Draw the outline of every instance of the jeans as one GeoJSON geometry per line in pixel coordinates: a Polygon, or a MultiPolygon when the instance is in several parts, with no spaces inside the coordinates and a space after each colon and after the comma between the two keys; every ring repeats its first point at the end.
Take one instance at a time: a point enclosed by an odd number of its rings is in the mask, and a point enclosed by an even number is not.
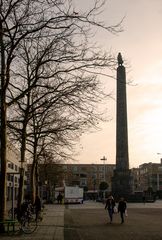
{"type": "Polygon", "coordinates": [[[108,209],[108,213],[110,218],[110,222],[112,222],[113,218],[113,209],[108,209]]]}
{"type": "Polygon", "coordinates": [[[124,212],[122,211],[120,211],[121,222],[124,223],[124,212]]]}

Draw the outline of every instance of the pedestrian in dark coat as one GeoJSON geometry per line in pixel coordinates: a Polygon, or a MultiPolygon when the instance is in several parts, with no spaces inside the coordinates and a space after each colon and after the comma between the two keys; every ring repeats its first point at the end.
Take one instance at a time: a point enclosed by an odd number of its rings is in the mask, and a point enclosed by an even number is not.
{"type": "Polygon", "coordinates": [[[58,204],[62,204],[63,197],[61,193],[59,193],[59,195],[57,197],[58,204]]]}
{"type": "Polygon", "coordinates": [[[111,222],[112,224],[114,211],[115,203],[113,196],[109,196],[106,202],[105,209],[109,210],[108,211],[109,216],[110,220],[110,224],[111,222]]]}
{"type": "Polygon", "coordinates": [[[35,199],[34,205],[35,207],[36,215],[36,219],[40,218],[41,221],[41,201],[39,196],[37,195],[35,199]]]}
{"type": "Polygon", "coordinates": [[[126,200],[125,202],[124,198],[121,198],[118,204],[118,212],[120,212],[121,222],[122,225],[124,222],[124,217],[127,207],[126,200]]]}

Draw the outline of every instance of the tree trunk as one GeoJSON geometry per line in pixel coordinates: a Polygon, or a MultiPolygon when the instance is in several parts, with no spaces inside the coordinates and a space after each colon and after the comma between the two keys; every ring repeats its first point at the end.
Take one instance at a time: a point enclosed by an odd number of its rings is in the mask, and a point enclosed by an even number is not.
{"type": "Polygon", "coordinates": [[[24,123],[22,135],[22,139],[21,154],[21,160],[20,175],[19,185],[18,200],[17,204],[18,210],[20,210],[22,202],[23,202],[24,196],[24,174],[25,170],[24,167],[25,159],[26,143],[26,123],[24,123]]]}
{"type": "Polygon", "coordinates": [[[35,133],[34,139],[33,152],[33,163],[31,169],[31,199],[33,203],[34,203],[36,195],[38,195],[38,165],[37,152],[38,140],[36,132],[35,133]]]}
{"type": "MultiPolygon", "coordinates": [[[[1,159],[0,170],[0,195],[1,193],[0,202],[0,221],[3,221],[5,217],[6,205],[6,165],[7,161],[6,156],[7,140],[6,135],[6,95],[5,76],[5,55],[4,48],[3,35],[3,31],[1,19],[0,20],[0,41],[1,67],[0,75],[1,77],[1,93],[0,91],[1,99],[1,103],[0,101],[1,107],[1,131],[1,137],[0,141],[1,145],[0,153],[1,151],[0,161],[1,159]]],[[[4,226],[1,225],[0,227],[0,231],[4,231],[4,226]]]]}
{"type": "Polygon", "coordinates": [[[34,160],[32,165],[31,172],[31,199],[33,203],[35,198],[36,193],[35,182],[35,175],[36,167],[36,163],[34,160]]]}
{"type": "Polygon", "coordinates": [[[38,166],[38,161],[37,159],[36,165],[35,174],[36,188],[36,195],[39,195],[39,179],[38,166]]]}
{"type": "MultiPolygon", "coordinates": [[[[1,138],[1,166],[0,183],[0,195],[1,193],[0,202],[0,221],[3,221],[5,217],[6,207],[6,161],[7,163],[6,156],[6,149],[7,145],[6,132],[6,111],[5,102],[1,103],[1,138]]],[[[3,228],[2,226],[2,230],[3,232],[3,228]]],[[[1,232],[1,227],[0,230],[1,232]]]]}

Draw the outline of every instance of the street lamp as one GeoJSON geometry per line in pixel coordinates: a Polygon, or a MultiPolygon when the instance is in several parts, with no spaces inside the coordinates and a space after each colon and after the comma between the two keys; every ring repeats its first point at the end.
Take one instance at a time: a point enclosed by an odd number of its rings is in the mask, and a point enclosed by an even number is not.
{"type": "MultiPolygon", "coordinates": [[[[162,167],[158,167],[157,178],[157,191],[161,190],[160,189],[160,182],[159,175],[162,171],[162,167]]],[[[162,153],[157,153],[157,155],[162,155],[162,153]]],[[[160,159],[161,161],[161,165],[162,163],[162,158],[160,159]]]]}
{"type": "Polygon", "coordinates": [[[99,159],[102,161],[103,161],[104,165],[104,181],[106,181],[105,172],[105,161],[107,161],[107,159],[104,155],[103,158],[99,159]]]}
{"type": "MultiPolygon", "coordinates": [[[[104,165],[104,182],[106,182],[105,169],[105,161],[107,161],[107,159],[104,155],[103,158],[99,159],[102,161],[103,161],[104,165]]],[[[104,196],[103,196],[105,200],[105,189],[103,193],[104,196]]]]}

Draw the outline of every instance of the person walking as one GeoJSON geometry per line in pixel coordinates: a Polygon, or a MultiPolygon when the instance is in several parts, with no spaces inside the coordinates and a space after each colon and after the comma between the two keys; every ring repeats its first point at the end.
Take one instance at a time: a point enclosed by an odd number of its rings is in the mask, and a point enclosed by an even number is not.
{"type": "Polygon", "coordinates": [[[146,197],[145,194],[144,195],[143,193],[142,200],[145,205],[146,201],[146,197]]]}
{"type": "Polygon", "coordinates": [[[42,220],[41,213],[41,201],[39,196],[37,194],[36,196],[34,204],[36,213],[36,217],[37,221],[38,219],[42,220]]]}
{"type": "Polygon", "coordinates": [[[110,224],[111,222],[112,224],[114,211],[115,203],[113,196],[109,196],[106,202],[105,209],[109,210],[108,211],[108,213],[110,220],[110,224]]]}
{"type": "Polygon", "coordinates": [[[118,212],[120,212],[121,222],[122,225],[124,222],[124,216],[126,212],[127,206],[126,202],[123,197],[122,197],[119,202],[118,205],[118,212]]]}
{"type": "Polygon", "coordinates": [[[61,193],[59,192],[58,196],[57,197],[58,204],[62,204],[63,197],[61,193]]]}

